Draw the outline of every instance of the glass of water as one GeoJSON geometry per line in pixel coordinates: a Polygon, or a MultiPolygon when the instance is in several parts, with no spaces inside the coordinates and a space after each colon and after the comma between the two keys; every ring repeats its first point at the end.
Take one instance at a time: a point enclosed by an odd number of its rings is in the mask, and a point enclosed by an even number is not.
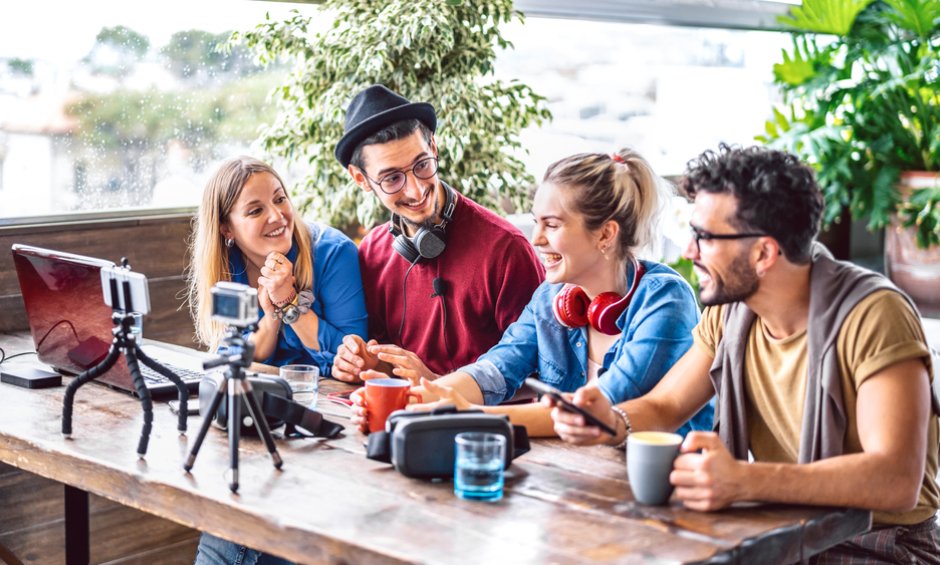
{"type": "Polygon", "coordinates": [[[469,500],[498,501],[503,497],[504,475],[504,465],[506,450],[506,439],[503,435],[481,432],[462,432],[455,437],[455,460],[454,491],[456,496],[469,500]]]}
{"type": "Polygon", "coordinates": [[[300,404],[312,409],[316,407],[318,395],[319,368],[313,365],[299,364],[282,365],[279,370],[279,375],[287,381],[291,385],[293,399],[300,404]]]}

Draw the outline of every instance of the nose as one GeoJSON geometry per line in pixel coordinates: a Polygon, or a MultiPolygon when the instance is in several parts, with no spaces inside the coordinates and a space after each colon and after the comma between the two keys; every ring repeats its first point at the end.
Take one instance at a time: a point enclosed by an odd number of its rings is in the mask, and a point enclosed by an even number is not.
{"type": "Polygon", "coordinates": [[[531,242],[534,247],[537,247],[543,244],[544,240],[544,231],[541,225],[535,221],[531,237],[531,242]]]}
{"type": "Polygon", "coordinates": [[[273,223],[278,222],[284,217],[282,211],[276,207],[271,207],[269,211],[268,218],[268,223],[273,223]]]}
{"type": "Polygon", "coordinates": [[[410,171],[405,173],[405,185],[402,190],[407,197],[416,201],[420,200],[425,189],[420,184],[419,179],[410,171]]]}
{"type": "Polygon", "coordinates": [[[690,236],[683,251],[683,257],[687,259],[693,260],[699,257],[700,253],[699,245],[694,235],[690,235],[690,236]]]}

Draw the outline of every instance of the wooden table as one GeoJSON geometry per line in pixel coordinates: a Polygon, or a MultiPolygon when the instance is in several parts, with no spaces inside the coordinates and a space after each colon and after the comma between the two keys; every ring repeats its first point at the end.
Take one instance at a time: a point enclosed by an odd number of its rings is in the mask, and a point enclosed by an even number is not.
{"type": "MultiPolygon", "coordinates": [[[[176,432],[176,418],[165,403],[156,404],[149,452],[143,461],[135,454],[143,414],[136,399],[98,385],[85,385],[76,396],[71,440],[60,435],[63,388],[31,390],[0,383],[0,461],[156,515],[300,562],[549,563],[623,563],[648,561],[745,563],[798,561],[868,529],[871,513],[859,510],[748,504],[712,514],[689,511],[677,505],[649,508],[634,503],[627,480],[623,453],[608,447],[578,448],[553,440],[534,441],[532,451],[515,462],[507,473],[505,498],[496,504],[456,499],[450,482],[426,482],[405,478],[386,465],[364,458],[363,436],[347,425],[345,436],[332,441],[304,440],[277,441],[285,466],[276,471],[258,438],[242,438],[240,453],[241,486],[238,495],[230,493],[224,474],[228,466],[227,434],[213,427],[206,439],[190,476],[181,467],[201,420],[191,416],[187,437],[176,432]]],[[[347,385],[323,380],[319,406],[332,419],[347,424],[346,408],[322,400],[324,391],[341,389],[347,385]]],[[[7,351],[28,349],[32,343],[22,335],[0,334],[0,343],[7,351]]]]}

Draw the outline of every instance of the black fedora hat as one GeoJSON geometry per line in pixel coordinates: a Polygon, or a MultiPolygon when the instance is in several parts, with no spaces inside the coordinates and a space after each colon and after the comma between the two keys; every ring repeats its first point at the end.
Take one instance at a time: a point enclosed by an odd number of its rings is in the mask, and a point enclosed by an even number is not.
{"type": "Polygon", "coordinates": [[[402,120],[418,119],[433,132],[436,128],[436,115],[433,107],[426,103],[413,103],[381,84],[376,84],[365,89],[354,97],[347,108],[344,135],[337,144],[334,153],[336,158],[344,167],[348,167],[354,150],[364,139],[386,127],[402,120]]]}

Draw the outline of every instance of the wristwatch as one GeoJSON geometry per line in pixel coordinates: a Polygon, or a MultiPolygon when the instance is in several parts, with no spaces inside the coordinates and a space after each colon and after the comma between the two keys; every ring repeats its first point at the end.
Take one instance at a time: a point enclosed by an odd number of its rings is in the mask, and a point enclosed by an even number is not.
{"type": "Polygon", "coordinates": [[[295,297],[293,301],[283,307],[277,309],[278,318],[284,323],[290,325],[298,321],[303,314],[310,310],[314,300],[313,294],[311,290],[305,290],[298,293],[295,297]]]}

